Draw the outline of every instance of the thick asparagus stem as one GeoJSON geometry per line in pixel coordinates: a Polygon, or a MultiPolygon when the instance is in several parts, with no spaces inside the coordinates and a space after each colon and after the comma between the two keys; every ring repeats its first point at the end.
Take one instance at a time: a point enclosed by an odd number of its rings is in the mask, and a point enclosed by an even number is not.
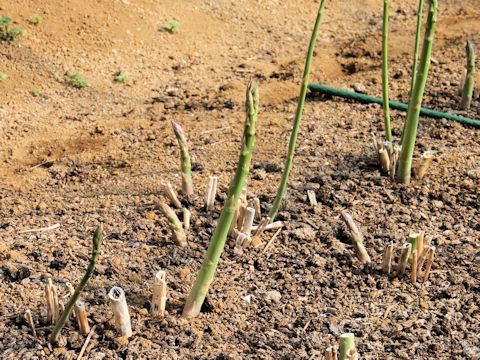
{"type": "Polygon", "coordinates": [[[230,228],[245,181],[248,175],[254,145],[259,101],[258,88],[255,81],[251,81],[247,87],[246,102],[246,119],[242,142],[242,147],[235,175],[230,185],[224,208],[218,221],[218,224],[211,238],[207,252],[194,284],[191,290],[183,310],[183,317],[192,318],[198,315],[214,276],[219,260],[224,248],[226,239],[230,228]]]}
{"type": "Polygon", "coordinates": [[[174,121],[172,121],[172,126],[180,148],[181,156],[182,185],[182,193],[188,197],[193,195],[193,188],[191,172],[191,163],[188,149],[188,145],[185,133],[180,125],[174,121]]]}
{"type": "Polygon", "coordinates": [[[293,165],[293,160],[295,153],[297,139],[300,128],[309,79],[310,75],[311,61],[313,56],[314,50],[323,13],[327,0],[321,0],[309,45],[305,64],[297,107],[293,126],[289,142],[288,152],[283,174],[278,188],[276,196],[269,213],[270,221],[273,222],[286,192],[289,175],[293,165]]]}
{"type": "Polygon", "coordinates": [[[88,281],[92,275],[94,271],[96,263],[100,250],[100,246],[102,239],[102,227],[98,226],[94,234],[93,239],[93,245],[91,257],[87,270],[72,296],[68,302],[65,306],[65,308],[56,324],[54,329],[50,337],[50,343],[55,344],[61,331],[67,320],[73,308],[81,293],[84,289],[88,281]]]}
{"type": "Polygon", "coordinates": [[[383,17],[382,40],[382,85],[383,103],[384,113],[385,131],[386,139],[388,143],[388,153],[392,155],[393,149],[393,139],[391,129],[390,116],[389,99],[389,95],[388,54],[388,43],[389,21],[389,0],[384,0],[383,17]]]}
{"type": "Polygon", "coordinates": [[[355,337],[353,333],[347,333],[340,335],[339,342],[339,359],[342,360],[347,360],[348,358],[347,356],[352,348],[355,348],[355,337]]]}
{"type": "Polygon", "coordinates": [[[408,108],[406,124],[399,161],[397,178],[400,182],[408,184],[411,178],[411,174],[412,160],[415,144],[420,111],[431,59],[431,54],[435,33],[438,5],[438,0],[430,0],[429,7],[429,12],[427,20],[423,48],[417,77],[408,108]]]}
{"type": "Polygon", "coordinates": [[[462,93],[462,97],[460,107],[464,110],[468,110],[470,107],[472,99],[474,87],[475,77],[475,54],[473,46],[471,42],[467,41],[466,49],[467,61],[467,71],[464,85],[462,93]]]}

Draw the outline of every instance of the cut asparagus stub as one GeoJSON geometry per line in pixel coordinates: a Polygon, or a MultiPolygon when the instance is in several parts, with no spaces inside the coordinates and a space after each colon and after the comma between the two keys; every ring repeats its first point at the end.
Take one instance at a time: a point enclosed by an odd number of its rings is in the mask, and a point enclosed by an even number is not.
{"type": "Polygon", "coordinates": [[[466,49],[467,61],[467,69],[464,86],[462,92],[462,97],[460,106],[462,110],[467,110],[470,108],[472,100],[475,80],[475,53],[473,45],[470,41],[467,41],[466,49]]]}
{"type": "Polygon", "coordinates": [[[46,286],[45,287],[45,292],[47,312],[47,322],[53,325],[57,322],[58,316],[60,311],[57,291],[55,286],[54,286],[51,278],[49,278],[46,286]]]}
{"type": "Polygon", "coordinates": [[[151,312],[152,316],[158,316],[162,317],[165,315],[165,311],[167,296],[166,271],[161,270],[156,273],[154,280],[152,293],[151,308],[151,312]]]}
{"type": "Polygon", "coordinates": [[[255,212],[256,220],[260,221],[262,219],[261,212],[261,206],[260,201],[258,197],[255,197],[253,200],[253,207],[255,208],[255,212]]]}
{"type": "Polygon", "coordinates": [[[352,240],[353,245],[355,249],[356,254],[358,258],[363,264],[367,264],[371,262],[370,257],[364,245],[363,240],[363,235],[356,224],[351,215],[344,211],[340,213],[346,225],[349,230],[352,240]]]}
{"type": "Polygon", "coordinates": [[[416,251],[414,251],[412,255],[411,272],[411,281],[412,283],[416,283],[417,281],[417,270],[418,256],[418,252],[416,251]]]}
{"type": "Polygon", "coordinates": [[[172,204],[173,205],[179,209],[183,209],[181,203],[178,198],[177,194],[173,188],[170,182],[164,182],[163,184],[162,182],[162,187],[165,194],[172,204]]]}
{"type": "Polygon", "coordinates": [[[36,338],[37,338],[37,336],[35,326],[31,312],[29,308],[27,308],[25,312],[25,319],[28,323],[32,331],[33,336],[36,338]]]}
{"type": "Polygon", "coordinates": [[[346,333],[341,335],[340,334],[339,343],[339,359],[342,360],[348,360],[348,355],[351,350],[355,348],[355,337],[353,333],[346,333]]]}
{"type": "Polygon", "coordinates": [[[407,242],[411,244],[411,250],[410,254],[409,259],[412,263],[413,266],[412,257],[413,259],[413,254],[417,252],[418,244],[418,239],[421,238],[421,233],[419,232],[417,233],[411,233],[408,238],[407,242]]]}
{"type": "Polygon", "coordinates": [[[185,196],[189,197],[193,195],[193,188],[191,170],[191,163],[188,149],[188,145],[185,133],[180,125],[174,121],[172,121],[172,126],[180,148],[181,154],[182,185],[182,192],[185,196]]]}
{"type": "Polygon", "coordinates": [[[315,191],[313,190],[307,190],[307,197],[309,201],[310,205],[314,206],[317,205],[317,201],[315,191]]]}
{"type": "Polygon", "coordinates": [[[241,228],[241,232],[249,236],[251,235],[252,228],[255,215],[255,209],[251,207],[248,207],[245,214],[243,223],[241,228]]]}
{"type": "Polygon", "coordinates": [[[402,249],[401,256],[399,262],[397,266],[397,276],[401,278],[404,274],[408,263],[408,259],[409,259],[411,253],[412,245],[411,243],[405,243],[402,249]]]}
{"type": "Polygon", "coordinates": [[[429,280],[428,279],[430,274],[432,264],[435,256],[436,249],[434,246],[430,247],[426,255],[427,261],[426,259],[426,263],[423,281],[425,282],[429,280]]]}
{"type": "Polygon", "coordinates": [[[77,301],[74,306],[74,311],[77,321],[79,328],[79,330],[82,335],[86,335],[90,332],[90,328],[87,315],[86,308],[84,303],[80,301],[77,301]]]}
{"type": "Polygon", "coordinates": [[[331,346],[327,348],[324,355],[324,360],[338,360],[337,349],[336,347],[332,346],[331,346]]]}
{"type": "Polygon", "coordinates": [[[120,336],[128,337],[132,336],[132,332],[130,316],[124,292],[122,288],[115,286],[110,290],[109,295],[115,322],[115,327],[120,336]]]}
{"type": "Polygon", "coordinates": [[[417,167],[413,170],[415,170],[415,175],[417,179],[422,180],[425,176],[434,158],[435,152],[433,151],[426,151],[421,157],[417,167]]]}
{"type": "Polygon", "coordinates": [[[390,170],[390,160],[387,149],[380,149],[378,153],[379,157],[379,161],[380,167],[382,171],[388,174],[390,170]]]}
{"type": "Polygon", "coordinates": [[[187,231],[190,229],[191,212],[188,209],[184,208],[182,210],[183,216],[183,220],[184,230],[187,231]]]}
{"type": "Polygon", "coordinates": [[[210,176],[205,195],[206,209],[209,210],[213,210],[217,191],[218,177],[216,176],[210,176]]]}
{"type": "Polygon", "coordinates": [[[385,247],[385,248],[383,256],[382,267],[383,272],[387,274],[388,276],[391,272],[391,268],[393,251],[393,244],[390,244],[385,247]]]}
{"type": "Polygon", "coordinates": [[[175,212],[167,204],[162,202],[157,202],[156,206],[163,214],[167,218],[169,227],[172,233],[172,238],[175,244],[179,246],[183,247],[187,245],[187,240],[185,232],[183,226],[175,212]]]}

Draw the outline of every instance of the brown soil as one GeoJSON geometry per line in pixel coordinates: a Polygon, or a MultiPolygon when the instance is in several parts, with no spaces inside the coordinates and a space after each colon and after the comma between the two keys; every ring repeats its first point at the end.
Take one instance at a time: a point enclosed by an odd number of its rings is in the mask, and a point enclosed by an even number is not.
{"type": "MultiPolygon", "coordinates": [[[[45,325],[44,283],[51,276],[64,296],[66,281],[77,284],[87,266],[93,229],[103,222],[107,235],[97,268],[83,296],[96,329],[87,351],[89,359],[143,358],[318,359],[342,332],[355,332],[361,359],[478,359],[480,355],[479,264],[480,131],[447,121],[421,119],[417,151],[437,150],[439,154],[425,181],[400,186],[379,173],[371,146],[371,132],[382,136],[382,108],[323,97],[309,97],[287,199],[278,217],[287,223],[270,251],[237,253],[228,241],[205,310],[196,320],[186,321],[179,316],[216,222],[238,156],[243,119],[243,91],[250,77],[260,78],[262,107],[249,190],[261,198],[264,211],[268,211],[281,173],[307,44],[318,2],[265,0],[166,1],[132,0],[97,1],[21,0],[1,3],[0,15],[9,15],[30,34],[17,44],[0,43],[0,70],[9,76],[0,85],[0,356],[5,359],[76,358],[84,341],[74,322],[63,330],[64,347],[52,348],[45,343],[51,329],[45,325]],[[377,265],[385,243],[394,242],[398,248],[411,231],[424,230],[438,250],[430,281],[413,285],[407,279],[388,278],[376,268],[362,268],[356,259],[338,214],[346,208],[362,226],[368,251],[377,265]],[[181,249],[172,244],[165,220],[151,205],[160,196],[159,183],[166,179],[179,186],[179,152],[169,123],[174,118],[182,124],[190,137],[196,194],[189,248],[181,249]],[[131,311],[134,334],[127,345],[116,338],[106,294],[114,284],[124,288],[131,311]],[[158,269],[166,269],[169,286],[168,315],[162,320],[148,316],[152,276],[158,269]],[[215,212],[207,213],[200,207],[208,175],[219,175],[220,189],[215,212]],[[81,73],[90,85],[80,90],[67,86],[65,73],[81,73]],[[33,314],[39,338],[34,339],[22,314],[28,305],[33,314]],[[166,20],[179,19],[182,29],[176,35],[160,31],[166,20]],[[44,227],[57,223],[62,225],[54,231],[19,234],[20,230],[44,227]],[[126,86],[112,82],[117,71],[129,71],[130,77],[126,86]],[[306,201],[306,190],[315,189],[319,205],[313,209],[306,201]],[[27,23],[34,13],[45,18],[37,27],[27,23]],[[41,88],[42,96],[33,97],[31,88],[41,88]],[[251,294],[250,304],[241,298],[251,294]]],[[[381,0],[335,1],[327,7],[312,70],[312,81],[348,88],[361,83],[369,94],[380,95],[381,0]]],[[[443,0],[441,6],[434,57],[424,105],[456,113],[459,100],[457,90],[464,66],[464,42],[470,38],[479,50],[480,11],[476,0],[443,0]]],[[[394,2],[391,11],[391,97],[405,101],[408,90],[416,1],[394,2]]],[[[393,111],[394,134],[398,139],[405,114],[393,111]]],[[[480,119],[479,101],[475,101],[467,116],[480,119]]],[[[267,232],[262,240],[268,241],[273,233],[267,232]]]]}

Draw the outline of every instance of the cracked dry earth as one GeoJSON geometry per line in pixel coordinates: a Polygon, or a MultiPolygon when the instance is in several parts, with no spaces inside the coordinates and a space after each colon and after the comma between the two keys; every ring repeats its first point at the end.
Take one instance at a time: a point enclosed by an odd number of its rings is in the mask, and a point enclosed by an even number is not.
{"type": "MultiPolygon", "coordinates": [[[[15,44],[0,43],[0,70],[9,76],[0,85],[0,357],[7,359],[76,359],[85,340],[73,320],[63,331],[61,346],[53,348],[46,343],[51,329],[45,322],[44,284],[52,277],[62,297],[67,293],[66,282],[77,283],[87,267],[94,228],[102,222],[107,236],[94,274],[83,295],[91,325],[97,326],[83,358],[100,359],[321,359],[326,348],[335,343],[342,332],[354,332],[361,359],[479,359],[480,225],[480,130],[444,120],[421,118],[416,154],[433,149],[438,153],[426,178],[406,186],[397,184],[379,172],[371,144],[371,133],[383,137],[382,108],[324,96],[308,96],[287,198],[277,218],[286,224],[269,250],[237,250],[229,239],[203,313],[190,322],[181,318],[181,310],[219,216],[238,157],[243,120],[243,90],[251,77],[259,78],[261,110],[247,196],[259,196],[264,214],[270,209],[282,170],[308,40],[318,1],[193,0],[188,2],[136,0],[92,1],[22,0],[0,3],[0,15],[9,15],[30,34],[15,44]],[[191,206],[192,226],[188,234],[189,248],[178,248],[172,242],[165,220],[152,204],[161,196],[160,183],[166,179],[179,188],[179,151],[169,122],[174,119],[181,123],[190,139],[195,197],[191,206]],[[400,248],[410,232],[422,230],[437,250],[429,281],[411,284],[408,278],[388,277],[380,271],[382,252],[388,242],[400,248]],[[125,290],[134,332],[128,344],[117,337],[106,293],[116,284],[125,290]],[[346,209],[360,225],[374,266],[365,268],[358,262],[339,214],[346,209]],[[153,319],[149,314],[152,277],[158,269],[166,269],[169,290],[166,317],[153,319]],[[203,191],[209,175],[219,176],[219,188],[214,211],[206,212],[203,206],[203,191]],[[80,90],[67,86],[65,73],[82,73],[90,86],[80,90]],[[164,22],[179,19],[180,31],[174,35],[161,31],[164,22]],[[38,332],[35,339],[23,315],[28,306],[38,332]],[[128,71],[130,76],[125,86],[112,82],[117,71],[128,71]],[[51,231],[22,233],[26,230],[57,224],[61,226],[51,231]],[[27,23],[34,13],[45,18],[37,27],[27,23]],[[305,191],[314,190],[318,205],[310,206],[305,191]],[[31,88],[42,88],[42,95],[33,98],[31,88]]],[[[363,0],[354,2],[336,1],[327,5],[312,68],[312,81],[381,95],[381,0],[363,0]]],[[[480,11],[475,0],[441,0],[438,29],[424,106],[480,119],[478,99],[467,113],[458,112],[458,90],[465,64],[464,45],[467,38],[480,50],[480,11]]],[[[407,100],[417,3],[409,0],[391,4],[391,98],[407,100]]],[[[393,135],[399,139],[405,113],[392,111],[393,135]]],[[[265,245],[274,234],[270,230],[261,237],[265,245]]]]}

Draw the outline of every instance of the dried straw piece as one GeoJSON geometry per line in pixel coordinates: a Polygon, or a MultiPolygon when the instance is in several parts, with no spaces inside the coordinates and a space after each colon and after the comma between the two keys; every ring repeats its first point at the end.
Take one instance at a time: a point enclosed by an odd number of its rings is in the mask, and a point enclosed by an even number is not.
{"type": "Polygon", "coordinates": [[[423,281],[425,282],[428,280],[431,268],[434,258],[436,250],[437,249],[433,246],[431,246],[428,250],[426,257],[427,258],[426,261],[425,271],[423,281]]]}
{"type": "Polygon", "coordinates": [[[182,209],[183,217],[183,222],[184,230],[187,231],[190,229],[191,212],[186,208],[184,208],[182,209]]]}
{"type": "Polygon", "coordinates": [[[382,268],[383,272],[387,274],[388,276],[391,272],[391,268],[393,251],[393,244],[390,244],[386,246],[384,251],[382,263],[382,268]]]}
{"type": "MultiPolygon", "coordinates": [[[[276,230],[282,228],[284,225],[285,224],[281,221],[275,221],[275,222],[268,224],[265,228],[265,230],[276,230]]],[[[259,227],[254,225],[252,228],[253,231],[257,230],[258,228],[259,227]]]]}
{"type": "Polygon", "coordinates": [[[403,246],[400,259],[398,264],[397,267],[397,275],[398,277],[402,277],[404,275],[408,262],[411,253],[412,245],[411,243],[405,243],[403,246]]]}
{"type": "Polygon", "coordinates": [[[363,264],[367,264],[371,262],[370,256],[369,256],[363,243],[363,235],[354,221],[350,214],[344,211],[340,213],[346,225],[349,230],[355,250],[356,254],[358,258],[363,264]]]}
{"type": "Polygon", "coordinates": [[[216,176],[210,176],[209,178],[209,182],[207,187],[205,197],[206,209],[209,210],[213,210],[214,208],[215,199],[217,191],[218,177],[216,176]]]}
{"type": "Polygon", "coordinates": [[[277,237],[281,231],[282,229],[283,228],[279,228],[268,243],[267,244],[263,250],[262,252],[265,252],[270,248],[274,241],[277,237]]]}
{"type": "Polygon", "coordinates": [[[176,191],[173,188],[170,182],[163,182],[162,185],[163,190],[165,194],[172,204],[173,205],[179,209],[183,209],[181,203],[178,198],[176,191]]]}
{"type": "Polygon", "coordinates": [[[128,308],[124,292],[122,288],[115,286],[110,290],[108,297],[109,296],[111,302],[112,310],[114,314],[115,323],[115,327],[118,332],[121,336],[128,337],[132,336],[131,322],[128,308]]]}
{"type": "Polygon", "coordinates": [[[255,197],[253,200],[253,206],[255,210],[256,219],[259,221],[262,219],[261,214],[261,210],[260,201],[258,197],[255,197]]]}
{"type": "Polygon", "coordinates": [[[162,270],[156,273],[154,280],[153,288],[152,292],[151,315],[156,316],[165,317],[165,310],[167,295],[166,272],[162,270]]]}
{"type": "Polygon", "coordinates": [[[317,205],[316,195],[314,190],[307,190],[307,197],[311,205],[313,206],[317,205]]]}
{"type": "Polygon", "coordinates": [[[175,212],[164,202],[157,202],[156,206],[164,215],[167,218],[169,227],[172,232],[172,238],[175,244],[179,246],[183,247],[187,245],[187,241],[185,233],[183,226],[175,212]]]}
{"type": "Polygon", "coordinates": [[[96,327],[96,325],[94,325],[88,335],[83,345],[77,358],[77,360],[81,360],[83,356],[84,352],[85,352],[88,345],[96,327]]]}
{"type": "Polygon", "coordinates": [[[256,248],[262,245],[261,238],[261,236],[267,226],[270,221],[270,219],[271,218],[267,217],[263,219],[262,219],[259,224],[258,227],[254,233],[253,237],[252,238],[252,243],[254,247],[255,248],[256,248]]]}
{"type": "Polygon", "coordinates": [[[30,327],[33,335],[36,339],[37,337],[36,331],[33,319],[31,312],[29,308],[27,308],[24,315],[26,320],[29,324],[30,327]]]}
{"type": "Polygon", "coordinates": [[[79,330],[82,335],[87,335],[90,331],[90,326],[89,326],[87,314],[84,303],[80,301],[77,301],[74,306],[74,312],[79,326],[79,330]]]}

